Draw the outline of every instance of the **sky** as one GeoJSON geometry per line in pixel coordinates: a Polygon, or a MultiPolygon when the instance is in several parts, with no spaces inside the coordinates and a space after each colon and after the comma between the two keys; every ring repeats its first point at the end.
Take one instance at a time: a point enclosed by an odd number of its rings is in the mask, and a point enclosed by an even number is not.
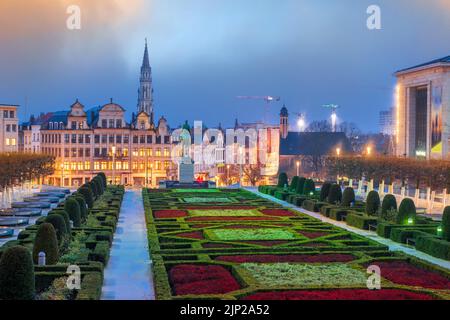
{"type": "Polygon", "coordinates": [[[144,47],[144,39],[148,38],[153,77],[155,117],[165,116],[173,128],[186,121],[203,120],[207,126],[232,126],[236,117],[241,122],[252,122],[267,118],[276,124],[280,109],[284,103],[291,113],[291,124],[295,123],[296,113],[304,113],[308,122],[330,118],[322,104],[339,104],[339,120],[355,122],[364,131],[376,132],[378,128],[378,112],[392,107],[395,79],[393,73],[397,70],[450,55],[450,0],[167,0],[0,0],[0,103],[20,105],[20,120],[27,120],[31,114],[67,109],[78,98],[87,108],[105,104],[112,98],[126,109],[129,117],[136,110],[140,68],[144,47]],[[368,5],[377,4],[381,10],[382,30],[369,30],[366,25],[368,5]],[[72,4],[81,8],[81,30],[70,30],[66,27],[67,9],[72,4]],[[271,104],[268,112],[263,100],[238,100],[236,96],[267,96],[279,96],[281,101],[271,104]]]}

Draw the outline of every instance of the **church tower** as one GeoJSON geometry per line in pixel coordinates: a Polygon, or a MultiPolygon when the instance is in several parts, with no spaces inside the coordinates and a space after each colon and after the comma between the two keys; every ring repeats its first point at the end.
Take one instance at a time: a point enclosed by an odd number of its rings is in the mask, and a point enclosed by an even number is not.
{"type": "Polygon", "coordinates": [[[149,115],[150,119],[150,123],[152,124],[154,123],[153,104],[153,99],[152,76],[152,72],[151,67],[149,61],[149,57],[147,43],[147,39],[145,42],[145,48],[142,66],[141,65],[140,86],[138,92],[138,113],[145,112],[149,115]]]}
{"type": "Polygon", "coordinates": [[[289,116],[287,108],[284,105],[280,112],[280,134],[282,139],[286,139],[288,135],[289,131],[289,123],[288,118],[289,116]]]}

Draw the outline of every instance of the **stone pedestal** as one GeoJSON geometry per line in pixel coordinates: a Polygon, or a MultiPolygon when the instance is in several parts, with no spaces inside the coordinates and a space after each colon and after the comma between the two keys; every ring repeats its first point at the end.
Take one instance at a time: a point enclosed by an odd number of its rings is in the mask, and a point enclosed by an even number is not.
{"type": "Polygon", "coordinates": [[[191,158],[187,157],[185,157],[181,162],[178,167],[178,172],[179,182],[182,183],[192,183],[194,180],[194,164],[191,158]]]}

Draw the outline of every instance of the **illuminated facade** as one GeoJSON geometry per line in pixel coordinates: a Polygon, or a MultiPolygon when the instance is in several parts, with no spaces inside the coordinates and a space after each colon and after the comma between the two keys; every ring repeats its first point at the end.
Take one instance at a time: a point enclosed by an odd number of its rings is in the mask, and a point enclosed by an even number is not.
{"type": "Polygon", "coordinates": [[[70,110],[41,114],[38,118],[31,117],[30,121],[21,125],[20,136],[20,150],[27,152],[39,152],[56,156],[56,167],[55,173],[47,178],[49,184],[68,186],[78,186],[89,180],[98,172],[105,172],[109,181],[113,181],[118,184],[142,186],[156,186],[161,180],[172,179],[176,178],[176,168],[171,159],[172,143],[170,129],[165,118],[161,117],[155,126],[153,119],[153,100],[148,98],[147,93],[140,94],[144,91],[151,92],[151,72],[146,44],[143,64],[141,71],[138,105],[138,114],[132,117],[131,122],[127,122],[124,116],[125,111],[123,107],[111,101],[103,106],[91,108],[86,110],[83,104],[77,100],[70,106],[70,110]]]}
{"type": "Polygon", "coordinates": [[[450,159],[450,56],[444,58],[436,60],[417,66],[399,71],[395,74],[397,78],[396,99],[396,156],[415,157],[431,159],[450,159]]]}
{"type": "Polygon", "coordinates": [[[18,122],[17,111],[18,105],[8,105],[0,104],[0,152],[18,152],[18,133],[19,129],[18,122]]]}

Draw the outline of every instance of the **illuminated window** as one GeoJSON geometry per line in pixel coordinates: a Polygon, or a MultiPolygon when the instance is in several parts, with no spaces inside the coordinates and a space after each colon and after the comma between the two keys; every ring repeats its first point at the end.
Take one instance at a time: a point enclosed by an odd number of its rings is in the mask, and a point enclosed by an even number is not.
{"type": "Polygon", "coordinates": [[[77,168],[77,163],[75,162],[71,162],[70,165],[70,170],[75,171],[77,168]]]}
{"type": "Polygon", "coordinates": [[[86,170],[90,170],[91,169],[91,165],[90,161],[86,161],[84,165],[84,169],[86,170]]]}
{"type": "Polygon", "coordinates": [[[10,138],[6,138],[6,145],[8,146],[12,145],[11,144],[10,138]]]}
{"type": "Polygon", "coordinates": [[[129,163],[127,162],[123,162],[123,170],[129,170],[129,163]]]}
{"type": "Polygon", "coordinates": [[[153,150],[150,148],[147,149],[147,154],[148,156],[152,156],[153,154],[153,150]]]}
{"type": "Polygon", "coordinates": [[[171,163],[170,161],[164,161],[164,169],[170,169],[171,163]]]}
{"type": "Polygon", "coordinates": [[[164,148],[164,157],[169,157],[170,156],[170,152],[169,148],[164,148]]]}
{"type": "Polygon", "coordinates": [[[132,168],[133,170],[137,170],[138,168],[138,163],[137,162],[133,162],[132,164],[132,168]]]}
{"type": "Polygon", "coordinates": [[[155,162],[156,168],[156,170],[161,170],[161,161],[157,161],[155,162]]]}
{"type": "Polygon", "coordinates": [[[107,168],[107,162],[101,162],[101,170],[106,170],[107,168]]]}
{"type": "Polygon", "coordinates": [[[128,148],[124,148],[123,151],[123,155],[124,157],[128,157],[128,148]]]}
{"type": "Polygon", "coordinates": [[[118,170],[122,170],[122,162],[118,161],[117,163],[116,161],[116,169],[118,170]]]}
{"type": "Polygon", "coordinates": [[[161,156],[161,150],[162,149],[158,148],[156,150],[156,156],[159,157],[161,156]]]}
{"type": "Polygon", "coordinates": [[[95,163],[94,161],[94,170],[100,170],[100,163],[96,161],[95,163]]]}
{"type": "Polygon", "coordinates": [[[139,155],[140,157],[144,157],[145,155],[145,149],[141,148],[140,150],[139,148],[139,155]]]}
{"type": "Polygon", "coordinates": [[[70,167],[69,162],[64,162],[64,170],[69,170],[70,167]]]}
{"type": "Polygon", "coordinates": [[[133,156],[138,156],[138,153],[137,149],[134,149],[133,152],[133,156]]]}
{"type": "Polygon", "coordinates": [[[84,170],[83,169],[83,162],[78,162],[77,165],[77,169],[80,171],[84,170]]]}
{"type": "Polygon", "coordinates": [[[145,168],[145,163],[141,162],[139,162],[139,170],[144,170],[145,168]]]}

